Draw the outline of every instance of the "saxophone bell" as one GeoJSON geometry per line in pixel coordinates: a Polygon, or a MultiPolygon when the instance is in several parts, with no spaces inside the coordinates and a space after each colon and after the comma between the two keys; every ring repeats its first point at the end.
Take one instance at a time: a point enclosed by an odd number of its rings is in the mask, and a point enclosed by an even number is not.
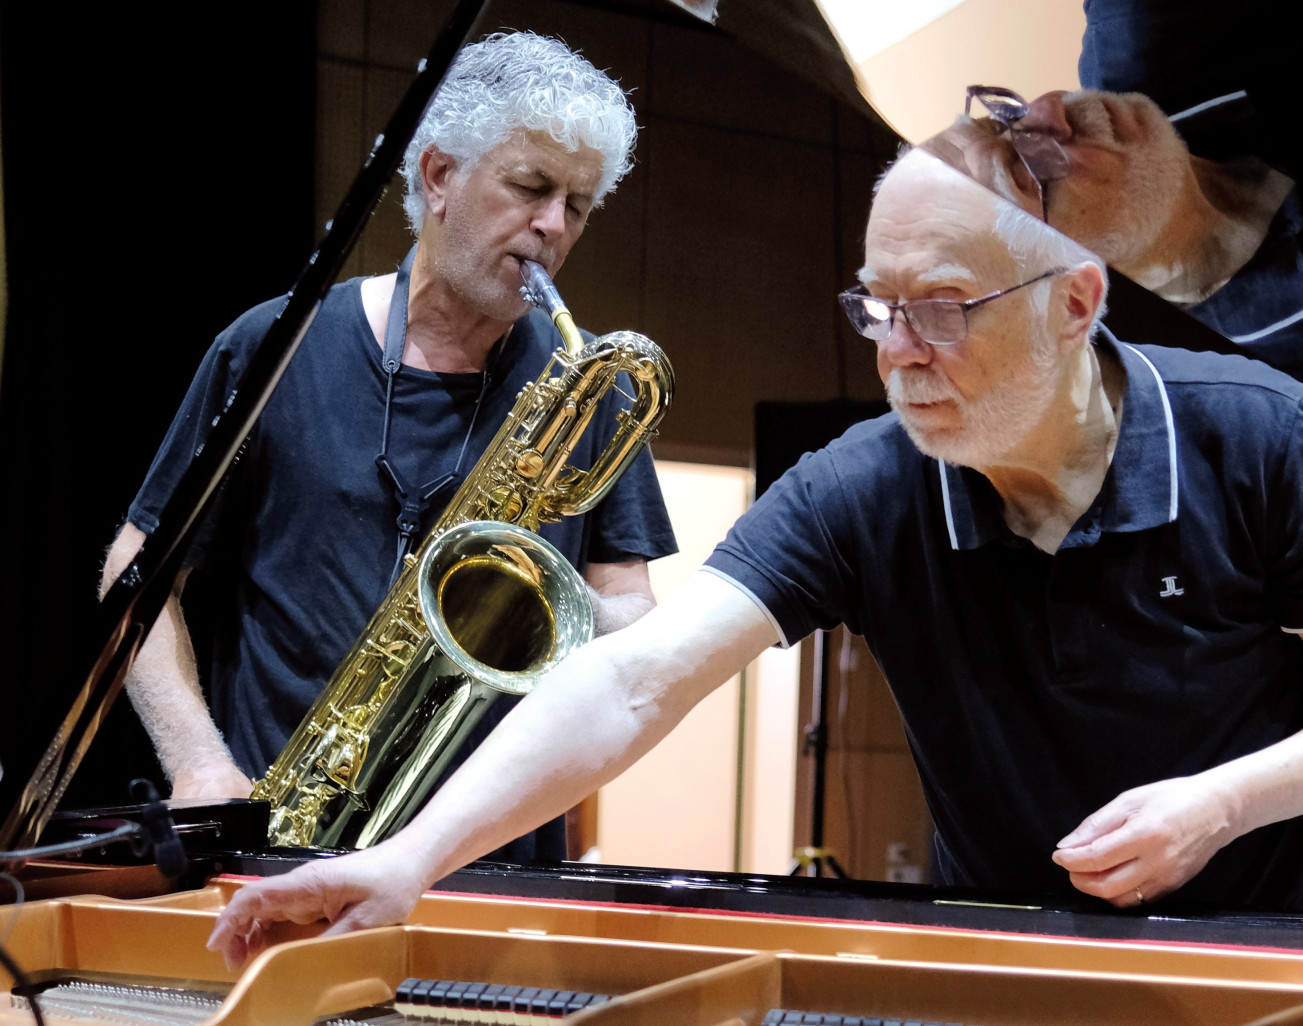
{"type": "Polygon", "coordinates": [[[366,847],[396,833],[415,815],[485,732],[485,717],[504,700],[527,693],[550,667],[593,636],[593,612],[585,581],[557,549],[534,532],[540,524],[593,509],[650,439],[672,398],[673,372],[663,353],[649,339],[632,332],[613,332],[586,345],[542,265],[521,261],[531,301],[545,308],[566,341],[535,383],[522,389],[509,416],[399,578],[253,794],[272,803],[269,841],[283,846],[366,847]],[[616,432],[585,470],[567,462],[606,392],[623,387],[620,376],[633,387],[632,405],[618,414],[616,432]]]}

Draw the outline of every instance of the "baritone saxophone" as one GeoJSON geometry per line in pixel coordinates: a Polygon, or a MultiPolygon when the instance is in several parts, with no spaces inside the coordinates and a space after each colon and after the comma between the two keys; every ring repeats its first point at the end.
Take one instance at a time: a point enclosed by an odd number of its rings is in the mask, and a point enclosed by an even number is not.
{"type": "Polygon", "coordinates": [[[593,611],[584,580],[553,545],[534,533],[541,524],[588,511],[598,503],[648,442],[672,399],[673,371],[661,349],[641,334],[621,330],[585,343],[543,267],[522,262],[523,296],[550,314],[564,341],[538,379],[520,392],[510,415],[402,572],[379,608],[252,795],[272,803],[269,840],[276,845],[362,848],[401,830],[441,785],[487,712],[504,697],[527,694],[547,669],[593,636],[593,611]],[[632,405],[619,413],[617,432],[586,471],[566,463],[604,396],[624,373],[633,386],[632,405]]]}

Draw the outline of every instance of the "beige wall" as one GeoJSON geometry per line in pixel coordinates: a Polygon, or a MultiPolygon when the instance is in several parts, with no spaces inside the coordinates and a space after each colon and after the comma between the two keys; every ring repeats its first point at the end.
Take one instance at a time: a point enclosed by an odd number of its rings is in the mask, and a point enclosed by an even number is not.
{"type": "MultiPolygon", "coordinates": [[[[853,281],[873,177],[881,161],[894,151],[894,141],[854,110],[741,46],[729,37],[665,6],[669,17],[651,18],[556,0],[512,0],[490,4],[483,28],[531,28],[560,36],[629,87],[643,129],[636,152],[637,167],[590,222],[557,282],[580,323],[597,332],[629,327],[647,334],[666,351],[677,373],[676,399],[656,448],[659,457],[749,465],[755,402],[776,399],[868,398],[880,395],[870,349],[843,324],[834,296],[853,281]]],[[[318,220],[324,225],[410,79],[438,26],[429,2],[323,0],[320,8],[318,220]]],[[[351,261],[351,274],[391,270],[408,245],[396,187],[381,206],[351,261]]]]}
{"type": "MultiPolygon", "coordinates": [[[[966,0],[894,45],[858,63],[857,72],[864,95],[895,130],[911,141],[918,142],[946,128],[962,110],[968,84],[1001,86],[1015,90],[1029,100],[1047,91],[1078,88],[1077,63],[1086,22],[1082,0],[966,0]]],[[[829,18],[836,25],[836,6],[823,1],[829,18]]],[[[854,53],[855,40],[843,39],[847,49],[854,53]]],[[[884,0],[854,0],[877,3],[884,0]]]]}

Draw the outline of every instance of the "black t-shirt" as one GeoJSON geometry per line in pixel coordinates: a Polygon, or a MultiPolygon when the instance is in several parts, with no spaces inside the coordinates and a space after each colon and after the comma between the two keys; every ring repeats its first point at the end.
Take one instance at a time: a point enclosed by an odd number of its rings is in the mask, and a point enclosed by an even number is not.
{"type": "MultiPolygon", "coordinates": [[[[262,413],[186,560],[229,590],[215,598],[209,690],[213,714],[242,770],[262,776],[385,596],[396,557],[398,504],[391,485],[374,462],[381,446],[386,384],[380,350],[362,307],[359,278],[333,287],[262,413]]],[[[460,474],[463,479],[506,419],[521,388],[535,380],[561,341],[547,317],[535,309],[515,324],[491,362],[489,386],[476,414],[482,375],[427,372],[404,366],[396,377],[388,455],[405,481],[418,486],[453,469],[473,418],[475,422],[460,474]]],[[[239,381],[250,355],[284,302],[277,300],[253,308],[220,335],[206,356],[127,517],[146,533],[157,527],[157,513],[239,381]]],[[[649,452],[643,452],[593,512],[545,525],[539,532],[582,571],[587,563],[656,558],[677,551],[649,452]]],[[[569,463],[585,469],[614,433],[617,410],[627,402],[614,392],[605,397],[569,463]]],[[[417,547],[453,492],[447,491],[426,514],[412,546],[417,547]]]]}

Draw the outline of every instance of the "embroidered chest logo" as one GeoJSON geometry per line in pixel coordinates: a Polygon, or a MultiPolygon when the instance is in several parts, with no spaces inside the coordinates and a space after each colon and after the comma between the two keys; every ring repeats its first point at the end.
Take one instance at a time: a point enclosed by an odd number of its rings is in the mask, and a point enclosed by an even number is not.
{"type": "Polygon", "coordinates": [[[1177,586],[1177,576],[1166,576],[1162,578],[1164,589],[1159,596],[1164,598],[1184,595],[1184,589],[1177,586]]]}

